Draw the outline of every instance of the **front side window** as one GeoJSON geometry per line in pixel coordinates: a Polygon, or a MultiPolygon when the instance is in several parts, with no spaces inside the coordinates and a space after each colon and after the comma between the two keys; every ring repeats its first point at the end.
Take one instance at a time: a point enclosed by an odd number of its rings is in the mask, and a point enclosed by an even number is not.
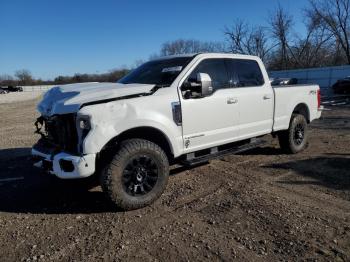
{"type": "Polygon", "coordinates": [[[212,82],[212,86],[214,91],[220,89],[229,87],[228,86],[228,76],[225,64],[225,60],[223,59],[208,59],[201,61],[193,71],[188,78],[187,81],[194,82],[196,81],[197,75],[199,73],[204,73],[208,74],[211,78],[212,82]]]}
{"type": "Polygon", "coordinates": [[[162,86],[170,86],[177,77],[193,58],[194,57],[179,57],[175,58],[171,58],[162,60],[156,60],[148,62],[144,64],[137,68],[127,75],[118,81],[118,83],[127,84],[135,84],[133,83],[142,84],[152,84],[162,86]]]}
{"type": "Polygon", "coordinates": [[[259,65],[256,61],[252,60],[236,59],[229,59],[227,62],[230,78],[230,82],[234,84],[235,87],[249,87],[262,86],[264,83],[264,79],[259,65]]]}

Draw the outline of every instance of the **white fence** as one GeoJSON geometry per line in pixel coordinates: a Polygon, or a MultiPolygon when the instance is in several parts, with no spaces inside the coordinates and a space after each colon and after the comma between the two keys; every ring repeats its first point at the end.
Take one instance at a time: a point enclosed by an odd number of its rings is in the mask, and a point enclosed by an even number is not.
{"type": "Polygon", "coordinates": [[[350,66],[339,66],[335,67],[326,67],[320,68],[300,69],[295,70],[277,71],[272,71],[268,73],[271,78],[298,78],[298,83],[303,84],[318,84],[322,89],[326,89],[331,87],[336,81],[345,77],[350,76],[350,66]]]}
{"type": "Polygon", "coordinates": [[[35,86],[20,86],[22,87],[24,92],[41,91],[46,91],[55,86],[57,85],[37,85],[35,86]]]}

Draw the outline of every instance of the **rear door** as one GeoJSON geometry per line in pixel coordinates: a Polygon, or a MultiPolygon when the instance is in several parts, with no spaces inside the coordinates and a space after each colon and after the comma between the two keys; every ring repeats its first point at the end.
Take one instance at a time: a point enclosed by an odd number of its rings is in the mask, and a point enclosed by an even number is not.
{"type": "Polygon", "coordinates": [[[183,95],[181,101],[183,124],[183,131],[185,152],[190,152],[199,150],[230,142],[234,140],[238,135],[238,108],[234,96],[235,90],[229,86],[229,82],[227,70],[225,63],[225,59],[219,58],[209,58],[201,61],[190,74],[186,79],[195,79],[198,73],[206,73],[212,78],[212,85],[214,92],[209,96],[198,98],[185,98],[183,95]]]}
{"type": "Polygon", "coordinates": [[[226,61],[230,79],[230,84],[235,87],[238,108],[239,110],[239,138],[241,139],[250,138],[261,135],[266,134],[271,132],[273,124],[274,96],[273,91],[269,83],[264,81],[264,78],[260,67],[257,61],[248,59],[227,59],[226,61]]]}

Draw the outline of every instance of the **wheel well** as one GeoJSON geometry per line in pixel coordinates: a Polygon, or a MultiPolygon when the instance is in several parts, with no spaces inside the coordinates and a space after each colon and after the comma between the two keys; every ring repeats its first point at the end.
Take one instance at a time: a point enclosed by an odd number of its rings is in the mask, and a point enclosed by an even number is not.
{"type": "Polygon", "coordinates": [[[163,132],[155,128],[151,127],[137,127],[139,128],[135,128],[125,131],[116,137],[111,140],[105,147],[106,148],[111,147],[109,146],[114,146],[122,141],[129,139],[136,138],[144,139],[152,142],[156,144],[162,148],[166,154],[168,156],[169,160],[173,158],[172,148],[168,139],[163,132]]]}
{"type": "Polygon", "coordinates": [[[300,103],[302,104],[298,104],[293,111],[293,114],[300,114],[304,116],[307,121],[307,123],[310,123],[310,115],[308,107],[306,104],[300,103]]]}

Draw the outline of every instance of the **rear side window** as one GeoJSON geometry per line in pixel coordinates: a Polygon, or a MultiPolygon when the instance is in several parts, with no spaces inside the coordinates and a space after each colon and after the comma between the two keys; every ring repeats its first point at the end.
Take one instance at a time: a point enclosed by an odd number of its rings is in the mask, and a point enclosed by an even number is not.
{"type": "Polygon", "coordinates": [[[249,87],[262,86],[264,83],[264,79],[260,68],[258,63],[253,60],[235,59],[227,60],[229,75],[230,73],[230,82],[236,87],[249,87]]]}
{"type": "Polygon", "coordinates": [[[212,86],[214,90],[216,90],[229,87],[229,83],[227,71],[225,64],[225,60],[223,59],[207,59],[200,62],[188,78],[188,80],[193,81],[195,81],[198,73],[205,73],[209,75],[211,77],[212,81],[212,86]]]}

